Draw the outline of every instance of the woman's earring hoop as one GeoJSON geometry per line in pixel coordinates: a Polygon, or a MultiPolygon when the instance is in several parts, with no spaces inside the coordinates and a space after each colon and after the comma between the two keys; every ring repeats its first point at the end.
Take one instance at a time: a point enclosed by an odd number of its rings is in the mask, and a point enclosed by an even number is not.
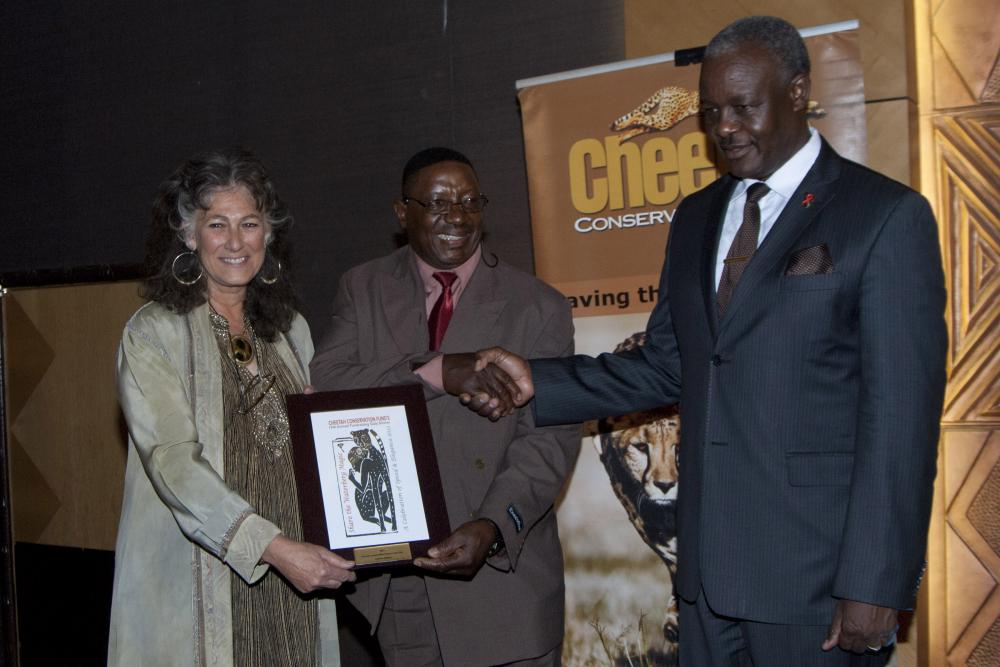
{"type": "Polygon", "coordinates": [[[280,260],[275,260],[277,265],[277,270],[273,277],[265,278],[262,274],[258,274],[258,277],[261,282],[267,285],[272,285],[277,282],[279,278],[281,273],[282,267],[280,260]]]}
{"type": "Polygon", "coordinates": [[[203,272],[199,259],[196,253],[192,251],[186,251],[178,254],[174,259],[171,266],[171,272],[175,280],[182,285],[189,286],[196,284],[202,278],[203,272]],[[182,276],[185,274],[190,274],[196,265],[199,273],[193,278],[186,278],[182,276]],[[181,275],[178,272],[178,262],[183,258],[187,263],[186,267],[182,265],[181,275]]]}

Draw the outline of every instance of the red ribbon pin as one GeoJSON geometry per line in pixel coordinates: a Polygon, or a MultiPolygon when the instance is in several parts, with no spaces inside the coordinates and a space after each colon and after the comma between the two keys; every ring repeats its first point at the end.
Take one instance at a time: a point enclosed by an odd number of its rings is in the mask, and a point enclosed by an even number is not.
{"type": "Polygon", "coordinates": [[[809,207],[814,200],[814,195],[811,193],[807,193],[802,201],[802,207],[809,207]]]}

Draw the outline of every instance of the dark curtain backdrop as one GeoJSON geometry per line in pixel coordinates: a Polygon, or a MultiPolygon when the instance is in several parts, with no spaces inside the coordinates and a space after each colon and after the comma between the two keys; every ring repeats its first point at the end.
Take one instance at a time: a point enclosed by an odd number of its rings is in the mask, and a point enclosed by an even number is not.
{"type": "Polygon", "coordinates": [[[145,2],[59,3],[5,2],[0,10],[2,178],[0,184],[0,273],[140,263],[152,199],[158,183],[186,156],[203,148],[239,143],[257,151],[271,167],[280,191],[297,217],[295,277],[315,336],[323,334],[338,276],[349,267],[392,250],[397,226],[390,209],[403,163],[416,149],[435,144],[453,145],[473,159],[491,204],[486,217],[492,247],[501,257],[530,272],[532,263],[523,148],[514,84],[517,79],[618,60],[623,57],[623,0],[340,2],[145,2]]]}

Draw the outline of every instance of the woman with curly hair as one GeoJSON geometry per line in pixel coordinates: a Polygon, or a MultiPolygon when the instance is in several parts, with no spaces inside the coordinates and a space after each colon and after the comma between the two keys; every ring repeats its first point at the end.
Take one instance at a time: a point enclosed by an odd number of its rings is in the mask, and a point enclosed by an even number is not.
{"type": "Polygon", "coordinates": [[[143,295],[150,299],[126,324],[118,357],[118,392],[130,436],[124,500],[118,535],[109,653],[112,665],[340,665],[334,600],[315,594],[354,579],[353,564],[323,547],[303,542],[292,464],[285,396],[308,389],[308,366],[313,350],[308,326],[296,310],[288,274],[287,235],[293,221],[259,159],[243,149],[204,152],[186,161],[162,184],[154,205],[143,295]]]}

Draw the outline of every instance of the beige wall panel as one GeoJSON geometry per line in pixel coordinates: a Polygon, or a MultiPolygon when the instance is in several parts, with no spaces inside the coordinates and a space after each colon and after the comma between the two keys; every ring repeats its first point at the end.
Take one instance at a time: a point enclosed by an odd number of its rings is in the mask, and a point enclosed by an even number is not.
{"type": "Polygon", "coordinates": [[[1000,423],[1000,270],[1000,188],[1000,107],[983,106],[979,110],[936,115],[933,119],[934,152],[923,159],[933,159],[937,171],[936,186],[937,215],[942,228],[942,247],[949,291],[950,363],[949,383],[946,392],[944,420],[949,423],[1000,423]]]}
{"type": "Polygon", "coordinates": [[[911,155],[910,124],[911,114],[914,105],[908,99],[900,99],[873,103],[865,105],[867,133],[868,164],[871,168],[905,184],[911,185],[911,155]]]}
{"type": "Polygon", "coordinates": [[[934,108],[939,109],[966,107],[976,104],[976,99],[972,90],[956,68],[949,55],[938,40],[934,38],[931,50],[934,73],[934,108]]]}
{"type": "Polygon", "coordinates": [[[993,666],[1000,664],[1000,503],[1000,327],[1000,117],[1000,106],[978,101],[1000,54],[1000,4],[993,0],[912,0],[914,56],[920,137],[919,165],[923,189],[933,204],[939,221],[949,297],[948,319],[950,332],[949,370],[941,461],[929,539],[926,595],[920,610],[920,665],[993,666]]]}
{"type": "Polygon", "coordinates": [[[1000,49],[1000,4],[995,0],[942,0],[932,8],[932,42],[935,73],[935,108],[943,109],[969,105],[982,100],[987,81],[997,64],[997,54],[1000,49]]]}
{"type": "Polygon", "coordinates": [[[996,586],[989,569],[984,566],[977,555],[962,537],[949,527],[946,533],[946,557],[948,565],[947,582],[947,603],[949,611],[946,636],[948,648],[952,651],[990,596],[996,586]]]}
{"type": "Polygon", "coordinates": [[[941,450],[942,462],[939,466],[938,477],[942,484],[941,492],[943,501],[946,507],[951,506],[958,492],[962,488],[982,449],[990,435],[992,431],[966,430],[955,429],[946,431],[946,439],[942,439],[941,450]]]}
{"type": "Polygon", "coordinates": [[[987,430],[978,431],[945,429],[942,448],[950,457],[952,449],[969,449],[963,459],[974,459],[970,468],[958,470],[945,469],[940,472],[948,486],[958,486],[958,491],[947,507],[936,506],[944,511],[944,535],[945,549],[941,559],[931,561],[927,577],[939,578],[941,597],[928,610],[935,619],[928,630],[932,641],[924,664],[995,665],[1000,657],[996,651],[994,627],[1000,615],[1000,588],[996,585],[1000,574],[1000,530],[994,516],[1000,499],[1000,432],[987,430]]]}
{"type": "Polygon", "coordinates": [[[812,2],[797,0],[704,0],[695,3],[665,2],[661,0],[625,0],[625,31],[626,57],[632,58],[703,45],[723,26],[740,17],[756,14],[769,14],[782,17],[801,28],[852,19],[860,20],[860,39],[867,100],[880,100],[907,96],[905,0],[888,0],[876,2],[869,0],[816,0],[812,2]]]}
{"type": "Polygon", "coordinates": [[[11,290],[3,297],[5,317],[4,357],[6,361],[13,531],[15,541],[113,550],[120,507],[127,447],[115,389],[115,355],[124,323],[140,304],[136,282],[11,290]]]}

